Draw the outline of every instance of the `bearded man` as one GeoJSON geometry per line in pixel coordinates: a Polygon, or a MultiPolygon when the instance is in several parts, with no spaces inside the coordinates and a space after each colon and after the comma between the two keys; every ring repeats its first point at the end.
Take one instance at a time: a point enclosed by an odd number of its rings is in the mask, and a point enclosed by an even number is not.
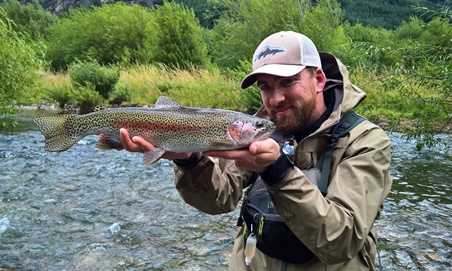
{"type": "MultiPolygon", "coordinates": [[[[284,250],[285,240],[270,237],[275,231],[263,232],[241,221],[241,228],[235,240],[229,270],[371,270],[375,269],[376,239],[374,221],[378,218],[392,183],[389,172],[390,162],[390,140],[381,128],[365,119],[336,142],[329,167],[328,191],[322,194],[309,173],[315,166],[327,148],[332,128],[346,113],[353,110],[367,95],[350,81],[346,67],[331,54],[318,52],[313,42],[307,37],[299,33],[287,31],[273,34],[263,40],[256,50],[253,59],[253,71],[244,78],[240,87],[246,88],[256,83],[261,93],[263,105],[256,115],[273,120],[278,130],[269,138],[255,142],[245,149],[199,153],[166,153],[164,157],[173,160],[176,187],[184,201],[205,213],[214,214],[230,212],[239,205],[244,189],[261,184],[291,235],[299,243],[299,247],[284,250]],[[253,258],[246,260],[244,253],[247,239],[250,234],[257,237],[258,247],[253,258]],[[286,145],[292,146],[293,153],[286,152],[286,145]]],[[[129,151],[147,151],[155,146],[138,137],[130,139],[126,130],[121,129],[121,139],[125,149],[129,151]]]]}

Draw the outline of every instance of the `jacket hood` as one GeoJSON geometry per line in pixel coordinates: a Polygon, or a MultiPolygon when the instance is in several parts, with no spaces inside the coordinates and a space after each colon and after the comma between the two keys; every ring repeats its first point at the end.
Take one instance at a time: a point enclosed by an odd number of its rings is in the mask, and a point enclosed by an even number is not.
{"type": "Polygon", "coordinates": [[[327,80],[327,84],[324,91],[326,91],[332,88],[338,89],[340,91],[336,91],[336,95],[340,95],[336,99],[337,106],[334,109],[336,112],[339,108],[340,116],[356,107],[360,102],[366,98],[365,92],[358,87],[352,84],[349,79],[349,73],[347,69],[343,63],[342,63],[335,57],[332,54],[324,52],[320,52],[320,56],[322,63],[322,68],[326,76],[327,80]]]}

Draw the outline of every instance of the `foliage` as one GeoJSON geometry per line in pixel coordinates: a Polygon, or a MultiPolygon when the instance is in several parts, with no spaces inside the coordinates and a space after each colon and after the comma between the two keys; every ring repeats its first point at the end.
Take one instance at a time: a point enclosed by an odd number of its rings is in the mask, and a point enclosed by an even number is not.
{"type": "Polygon", "coordinates": [[[18,0],[7,0],[0,4],[0,5],[6,12],[7,16],[14,22],[13,26],[13,30],[17,32],[27,33],[27,37],[29,37],[33,40],[44,40],[48,36],[49,32],[49,28],[57,21],[57,17],[44,9],[37,0],[35,0],[30,4],[25,5],[21,5],[18,0]]]}
{"type": "Polygon", "coordinates": [[[14,23],[6,16],[6,12],[0,7],[0,86],[0,114],[5,114],[14,113],[17,106],[29,103],[34,94],[33,91],[37,89],[35,83],[40,76],[38,72],[44,64],[42,60],[42,55],[44,51],[42,44],[38,43],[31,46],[25,42],[24,35],[13,30],[14,23]]]}
{"type": "Polygon", "coordinates": [[[353,24],[359,23],[368,26],[389,29],[394,29],[400,25],[403,21],[407,21],[412,16],[417,15],[413,7],[419,5],[433,9],[438,9],[442,6],[447,6],[448,0],[436,0],[432,1],[420,0],[384,0],[380,1],[370,0],[338,0],[345,12],[346,19],[353,24]]]}
{"type": "MultiPolygon", "coordinates": [[[[338,5],[346,1],[326,0],[313,1],[303,0],[212,0],[200,2],[196,0],[177,0],[172,2],[164,1],[154,1],[160,5],[150,10],[142,6],[119,3],[105,4],[87,9],[74,9],[51,26],[48,44],[49,50],[46,58],[52,61],[53,70],[65,69],[72,63],[96,63],[97,71],[115,62],[115,67],[121,67],[121,76],[116,89],[104,97],[144,104],[155,102],[160,95],[168,95],[185,105],[234,109],[253,112],[261,105],[259,90],[254,87],[238,91],[239,83],[251,69],[251,57],[258,43],[267,36],[280,30],[294,30],[305,34],[313,40],[320,51],[330,51],[349,67],[353,80],[368,93],[368,97],[359,109],[376,122],[390,121],[393,128],[407,118],[419,120],[413,125],[415,129],[407,136],[421,139],[419,147],[437,143],[432,135],[443,131],[452,118],[451,111],[451,21],[450,10],[433,11],[427,8],[411,9],[422,17],[412,16],[397,26],[393,25],[390,29],[370,26],[366,21],[343,21],[351,14],[338,5]],[[201,28],[197,18],[202,15],[213,24],[207,28],[201,28]],[[204,8],[210,9],[201,13],[204,8]]],[[[96,87],[93,79],[85,80],[84,87],[80,84],[73,88],[55,87],[53,91],[60,89],[61,93],[46,94],[63,103],[67,92],[74,92],[80,106],[82,96],[79,92],[86,92],[90,100],[98,99],[87,90],[93,91],[96,87]]],[[[3,31],[13,31],[20,44],[41,54],[42,45],[33,41],[28,34],[18,34],[10,21],[3,22],[3,31]]],[[[385,11],[379,1],[368,5],[373,8],[373,16],[385,11]]],[[[8,46],[2,46],[1,55],[5,52],[6,58],[0,58],[0,62],[10,58],[8,46]]],[[[384,2],[403,6],[410,1],[385,0],[384,2]]],[[[18,8],[12,0],[8,0],[7,4],[18,10],[32,8],[32,5],[18,8]]],[[[26,71],[20,66],[17,74],[35,74],[26,71]]],[[[13,39],[0,39],[0,45],[7,44],[13,39]]],[[[94,76],[96,72],[85,72],[85,77],[94,76]]],[[[19,59],[29,54],[21,52],[19,59]]],[[[425,0],[409,0],[418,2],[425,0]]]]}
{"type": "MultiPolygon", "coordinates": [[[[412,16],[416,15],[413,6],[420,6],[427,7],[434,10],[438,10],[442,7],[450,6],[450,0],[385,0],[381,1],[365,0],[338,0],[345,12],[346,19],[353,24],[360,23],[367,26],[390,29],[396,28],[402,21],[406,21],[412,16]]],[[[112,0],[108,1],[94,0],[51,0],[41,1],[41,6],[52,13],[64,16],[65,12],[71,9],[82,8],[86,9],[114,3],[118,3],[137,4],[141,6],[149,8],[158,5],[162,5],[164,1],[160,0],[112,0]]],[[[215,22],[228,8],[222,4],[218,5],[219,0],[172,0],[173,2],[184,5],[193,9],[196,16],[200,21],[201,26],[210,30],[214,25],[215,22]]],[[[20,0],[21,3],[29,3],[37,0],[20,0]]],[[[310,1],[315,4],[318,1],[310,1]]],[[[303,0],[297,0],[298,3],[303,0]]]]}
{"type": "Polygon", "coordinates": [[[105,5],[88,10],[76,9],[70,11],[68,17],[60,19],[51,29],[51,34],[48,45],[49,49],[47,56],[51,62],[54,70],[66,69],[68,65],[76,60],[86,61],[92,59],[102,64],[138,62],[144,63],[150,61],[152,57],[150,47],[153,42],[153,34],[151,25],[153,20],[153,16],[147,8],[137,5],[128,5],[121,3],[115,3],[117,4],[105,5]]]}
{"type": "Polygon", "coordinates": [[[110,103],[114,104],[115,102],[119,104],[123,102],[131,102],[133,97],[134,91],[130,88],[126,86],[127,87],[115,87],[114,91],[111,93],[110,98],[110,103]]]}
{"type": "Polygon", "coordinates": [[[214,62],[223,67],[233,68],[237,67],[239,62],[250,59],[259,43],[267,36],[276,32],[290,30],[303,33],[313,40],[320,51],[332,51],[340,45],[348,42],[341,24],[343,19],[340,8],[336,0],[318,0],[315,6],[311,6],[311,1],[291,0],[244,0],[234,1],[220,1],[227,7],[227,11],[219,19],[210,34],[210,39],[216,41],[210,43],[210,50],[214,62]]]}
{"type": "Polygon", "coordinates": [[[90,86],[101,95],[104,99],[108,99],[110,94],[115,88],[115,84],[119,81],[120,75],[119,69],[114,67],[108,67],[102,66],[94,60],[89,62],[77,62],[71,65],[68,72],[72,82],[73,86],[77,88],[90,86]]]}
{"type": "Polygon", "coordinates": [[[391,46],[394,39],[394,35],[393,31],[383,29],[379,28],[379,29],[359,24],[351,25],[347,22],[343,24],[344,32],[351,42],[342,44],[335,52],[336,56],[341,59],[343,63],[348,63],[354,67],[365,68],[371,70],[378,68],[384,70],[386,66],[389,66],[394,63],[391,46]]]}
{"type": "MultiPolygon", "coordinates": [[[[381,67],[389,70],[385,79],[375,85],[386,93],[393,93],[405,101],[398,106],[398,110],[402,110],[405,104],[417,109],[411,117],[418,119],[419,123],[405,135],[409,138],[415,138],[419,140],[418,146],[425,146],[429,147],[437,144],[439,139],[433,135],[445,132],[445,128],[452,118],[452,92],[450,87],[452,83],[451,71],[452,67],[452,35],[451,12],[446,9],[440,13],[431,11],[427,12],[434,15],[428,23],[414,17],[409,21],[404,23],[394,33],[394,41],[387,52],[387,56],[393,62],[381,67]],[[413,29],[412,33],[406,29],[413,29]]],[[[372,48],[368,47],[370,56],[382,53],[374,51],[380,47],[376,46],[372,48]]],[[[406,108],[409,113],[413,109],[406,108]]],[[[382,65],[381,59],[378,64],[382,65]]]]}
{"type": "Polygon", "coordinates": [[[201,0],[174,0],[175,3],[181,4],[193,9],[195,15],[199,20],[202,27],[210,29],[214,26],[214,19],[219,17],[219,13],[214,13],[215,11],[215,6],[211,1],[201,0]]]}
{"type": "Polygon", "coordinates": [[[210,37],[209,50],[215,63],[222,67],[234,68],[238,65],[239,61],[250,59],[259,43],[264,38],[273,33],[284,30],[290,30],[297,31],[303,22],[304,15],[310,8],[310,1],[292,0],[229,0],[222,1],[216,0],[217,5],[221,7],[224,11],[216,22],[215,26],[210,33],[210,37]]]}
{"type": "Polygon", "coordinates": [[[75,104],[73,92],[74,90],[72,86],[66,85],[61,85],[63,86],[56,87],[52,87],[44,88],[44,92],[43,99],[50,101],[50,102],[58,104],[58,105],[60,109],[66,109],[69,107],[73,107],[71,106],[75,104]]]}
{"type": "Polygon", "coordinates": [[[71,10],[67,18],[63,18],[53,27],[49,45],[48,59],[52,61],[52,66],[54,70],[66,69],[68,65],[76,60],[86,61],[92,59],[102,64],[109,64],[118,63],[122,65],[137,63],[144,63],[159,62],[177,67],[188,67],[192,65],[204,66],[207,62],[207,56],[206,45],[203,32],[193,12],[180,5],[166,2],[152,10],[136,5],[128,5],[121,3],[106,5],[88,10],[71,10]]]}
{"type": "Polygon", "coordinates": [[[319,0],[316,5],[311,11],[307,12],[304,19],[299,27],[299,31],[311,38],[319,51],[325,51],[332,52],[339,51],[339,48],[350,42],[346,37],[342,26],[343,16],[340,6],[336,0],[319,0]]]}
{"type": "MultiPolygon", "coordinates": [[[[262,102],[261,93],[259,89],[255,84],[245,89],[241,90],[240,95],[240,100],[242,104],[244,111],[248,113],[253,114],[262,106],[262,102]]],[[[246,61],[240,61],[240,65],[232,71],[232,73],[237,82],[241,82],[245,78],[248,73],[247,71],[252,64],[250,60],[246,61]]]]}
{"type": "Polygon", "coordinates": [[[212,67],[208,69],[201,69],[193,67],[184,70],[171,68],[160,63],[159,65],[142,65],[130,67],[121,71],[121,78],[117,86],[119,88],[128,88],[133,90],[133,96],[132,101],[141,104],[151,104],[155,103],[159,96],[165,95],[173,98],[182,105],[200,107],[206,107],[238,110],[244,108],[239,97],[240,92],[236,81],[229,77],[222,74],[218,68],[212,67]]]}
{"type": "Polygon", "coordinates": [[[74,99],[75,104],[79,109],[79,113],[81,114],[85,114],[94,111],[96,106],[102,105],[104,101],[102,96],[100,95],[98,91],[95,90],[94,86],[87,84],[88,85],[76,88],[75,88],[72,94],[74,99]]]}
{"type": "Polygon", "coordinates": [[[155,13],[155,37],[156,43],[153,49],[154,53],[153,61],[174,67],[188,68],[193,65],[204,66],[207,62],[207,48],[199,22],[196,18],[193,11],[179,4],[171,3],[165,1],[163,5],[156,8],[155,13]]]}

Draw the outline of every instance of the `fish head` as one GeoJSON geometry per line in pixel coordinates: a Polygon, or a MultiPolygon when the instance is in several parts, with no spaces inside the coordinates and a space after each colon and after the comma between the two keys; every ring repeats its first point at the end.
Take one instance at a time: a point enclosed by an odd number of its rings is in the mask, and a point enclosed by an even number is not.
{"type": "Polygon", "coordinates": [[[250,120],[236,120],[228,126],[228,137],[232,139],[237,145],[242,146],[248,146],[250,143],[266,138],[272,134],[276,128],[275,124],[269,120],[257,118],[254,118],[250,120]]]}

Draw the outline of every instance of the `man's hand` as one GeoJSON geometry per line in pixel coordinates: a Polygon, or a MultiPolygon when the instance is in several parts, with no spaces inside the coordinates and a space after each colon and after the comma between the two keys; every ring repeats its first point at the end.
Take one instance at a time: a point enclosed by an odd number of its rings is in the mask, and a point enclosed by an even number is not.
{"type": "MultiPolygon", "coordinates": [[[[145,152],[149,151],[154,148],[156,147],[150,143],[142,138],[138,136],[135,136],[131,139],[127,130],[121,127],[120,132],[120,139],[123,145],[124,149],[130,152],[145,152]]],[[[163,158],[172,160],[173,159],[188,159],[191,155],[191,153],[183,153],[169,152],[165,152],[165,154],[161,157],[163,158]]]]}
{"type": "Polygon", "coordinates": [[[204,154],[208,156],[216,157],[235,160],[236,166],[248,169],[260,173],[264,171],[270,165],[280,156],[280,147],[278,143],[272,139],[268,138],[267,139],[260,141],[253,142],[247,149],[232,150],[220,151],[206,151],[204,154]]]}

